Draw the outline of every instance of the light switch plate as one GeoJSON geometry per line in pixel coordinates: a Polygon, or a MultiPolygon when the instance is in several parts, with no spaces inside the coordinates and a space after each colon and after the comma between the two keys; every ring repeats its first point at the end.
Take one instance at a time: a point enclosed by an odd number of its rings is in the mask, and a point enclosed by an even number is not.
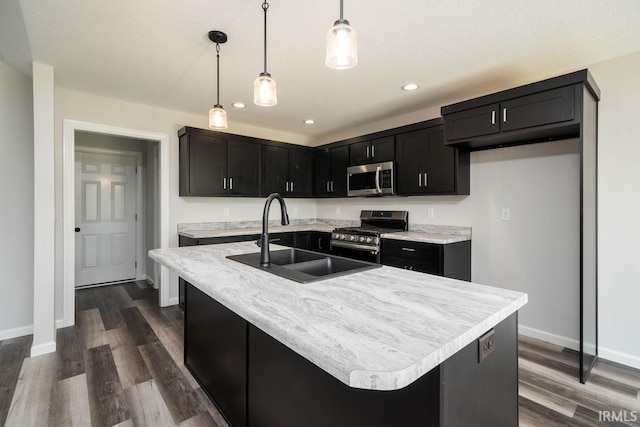
{"type": "Polygon", "coordinates": [[[510,208],[502,208],[501,215],[501,219],[506,221],[510,220],[510,208]]]}

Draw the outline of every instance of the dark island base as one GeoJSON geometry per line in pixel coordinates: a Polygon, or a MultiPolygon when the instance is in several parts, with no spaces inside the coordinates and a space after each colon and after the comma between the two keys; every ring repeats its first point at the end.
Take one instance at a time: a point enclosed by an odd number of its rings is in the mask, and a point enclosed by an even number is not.
{"type": "Polygon", "coordinates": [[[516,427],[518,422],[517,331],[517,312],[494,328],[495,350],[479,364],[478,341],[473,342],[413,383],[403,389],[391,391],[376,391],[351,388],[255,327],[191,285],[187,283],[185,315],[185,364],[233,427],[366,426],[431,426],[446,427],[459,426],[516,427]]]}

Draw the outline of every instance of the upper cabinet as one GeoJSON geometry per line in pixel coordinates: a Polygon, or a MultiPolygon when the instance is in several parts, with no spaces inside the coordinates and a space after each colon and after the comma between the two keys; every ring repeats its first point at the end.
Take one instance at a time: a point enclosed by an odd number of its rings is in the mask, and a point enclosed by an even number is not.
{"type": "Polygon", "coordinates": [[[255,197],[259,196],[261,146],[254,143],[231,139],[234,135],[215,134],[195,129],[191,131],[186,130],[191,128],[183,128],[179,134],[180,147],[179,152],[180,173],[179,178],[179,196],[240,196],[255,197]]]}
{"type": "Polygon", "coordinates": [[[442,113],[445,125],[445,144],[470,149],[478,149],[577,137],[580,132],[580,124],[582,119],[583,83],[599,96],[599,90],[586,70],[577,72],[443,107],[442,113]]]}
{"type": "Polygon", "coordinates": [[[263,189],[262,194],[265,195],[276,192],[281,194],[285,197],[311,197],[312,193],[313,165],[312,151],[309,149],[299,149],[268,145],[263,147],[263,189]]]}
{"type": "Polygon", "coordinates": [[[350,165],[352,166],[390,161],[395,160],[395,140],[394,135],[350,144],[349,149],[350,165]]]}
{"type": "Polygon", "coordinates": [[[349,146],[345,145],[331,148],[324,148],[318,149],[315,153],[315,196],[320,197],[346,197],[346,171],[349,164],[349,146]]]}
{"type": "Polygon", "coordinates": [[[397,194],[402,195],[465,194],[469,194],[470,183],[469,166],[469,152],[461,152],[457,149],[445,145],[442,126],[438,125],[396,135],[397,181],[397,194]]]}

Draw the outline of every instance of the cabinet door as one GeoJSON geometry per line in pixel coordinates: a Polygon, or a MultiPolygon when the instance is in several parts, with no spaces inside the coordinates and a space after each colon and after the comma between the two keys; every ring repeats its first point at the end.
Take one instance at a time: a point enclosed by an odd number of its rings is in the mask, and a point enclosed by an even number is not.
{"type": "Polygon", "coordinates": [[[288,171],[289,191],[287,195],[297,197],[309,197],[312,193],[312,170],[313,162],[312,151],[308,150],[289,149],[288,158],[289,156],[288,167],[288,171]]]}
{"type": "Polygon", "coordinates": [[[221,411],[233,426],[246,426],[247,394],[247,322],[243,319],[187,282],[186,291],[184,330],[184,351],[185,363],[221,411]]]}
{"type": "Polygon", "coordinates": [[[349,162],[349,146],[343,146],[331,149],[331,195],[333,197],[347,197],[347,170],[349,162]]]}
{"type": "Polygon", "coordinates": [[[402,195],[417,194],[426,191],[426,187],[423,187],[424,169],[429,141],[429,128],[402,134],[396,136],[397,148],[396,146],[397,172],[396,176],[397,182],[397,193],[402,195]]]}
{"type": "Polygon", "coordinates": [[[286,194],[286,188],[288,161],[288,148],[270,146],[263,146],[263,157],[262,192],[263,196],[267,196],[272,193],[286,194]]]}
{"type": "Polygon", "coordinates": [[[221,196],[227,193],[225,182],[227,175],[227,141],[217,137],[193,134],[187,136],[186,143],[186,149],[187,153],[183,156],[181,151],[180,162],[180,168],[188,171],[188,183],[185,194],[179,194],[186,196],[221,196]]]}
{"type": "Polygon", "coordinates": [[[356,143],[349,145],[349,149],[350,165],[353,166],[358,165],[367,164],[372,162],[371,157],[371,141],[364,141],[362,142],[356,143]]]}
{"type": "Polygon", "coordinates": [[[331,232],[311,232],[309,250],[325,253],[330,253],[331,249],[330,244],[331,236],[331,232]]]}
{"type": "Polygon", "coordinates": [[[501,131],[509,131],[550,124],[571,120],[574,118],[574,89],[573,85],[517,98],[501,103],[500,120],[500,125],[501,131]]]}
{"type": "Polygon", "coordinates": [[[314,195],[317,197],[326,197],[330,195],[330,182],[332,177],[331,160],[331,150],[327,149],[322,149],[315,152],[315,188],[314,195]]]}
{"type": "Polygon", "coordinates": [[[232,140],[228,140],[228,194],[241,196],[256,197],[260,196],[260,168],[261,146],[257,144],[250,143],[232,140]]]}
{"type": "Polygon", "coordinates": [[[395,136],[383,137],[385,138],[374,139],[371,143],[371,158],[370,163],[375,163],[382,162],[391,161],[395,160],[395,136]]]}
{"type": "Polygon", "coordinates": [[[422,181],[423,188],[428,194],[447,193],[451,193],[455,191],[456,160],[456,148],[444,145],[444,135],[442,131],[429,132],[428,139],[428,150],[426,158],[426,166],[422,181]]]}
{"type": "Polygon", "coordinates": [[[454,141],[469,138],[498,133],[500,128],[499,125],[499,104],[489,105],[446,115],[444,118],[445,134],[446,141],[454,141]]]}

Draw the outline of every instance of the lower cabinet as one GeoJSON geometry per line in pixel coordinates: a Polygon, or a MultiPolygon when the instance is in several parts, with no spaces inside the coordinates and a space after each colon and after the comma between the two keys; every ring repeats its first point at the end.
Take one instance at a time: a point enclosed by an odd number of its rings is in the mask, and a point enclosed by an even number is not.
{"type": "Polygon", "coordinates": [[[471,280],[471,241],[466,241],[447,244],[438,244],[389,239],[382,239],[381,246],[381,263],[385,265],[446,277],[469,281],[471,280]]]}
{"type": "Polygon", "coordinates": [[[184,333],[184,363],[198,381],[206,393],[233,427],[243,427],[247,425],[247,322],[243,319],[192,285],[186,282],[184,333]]]}

